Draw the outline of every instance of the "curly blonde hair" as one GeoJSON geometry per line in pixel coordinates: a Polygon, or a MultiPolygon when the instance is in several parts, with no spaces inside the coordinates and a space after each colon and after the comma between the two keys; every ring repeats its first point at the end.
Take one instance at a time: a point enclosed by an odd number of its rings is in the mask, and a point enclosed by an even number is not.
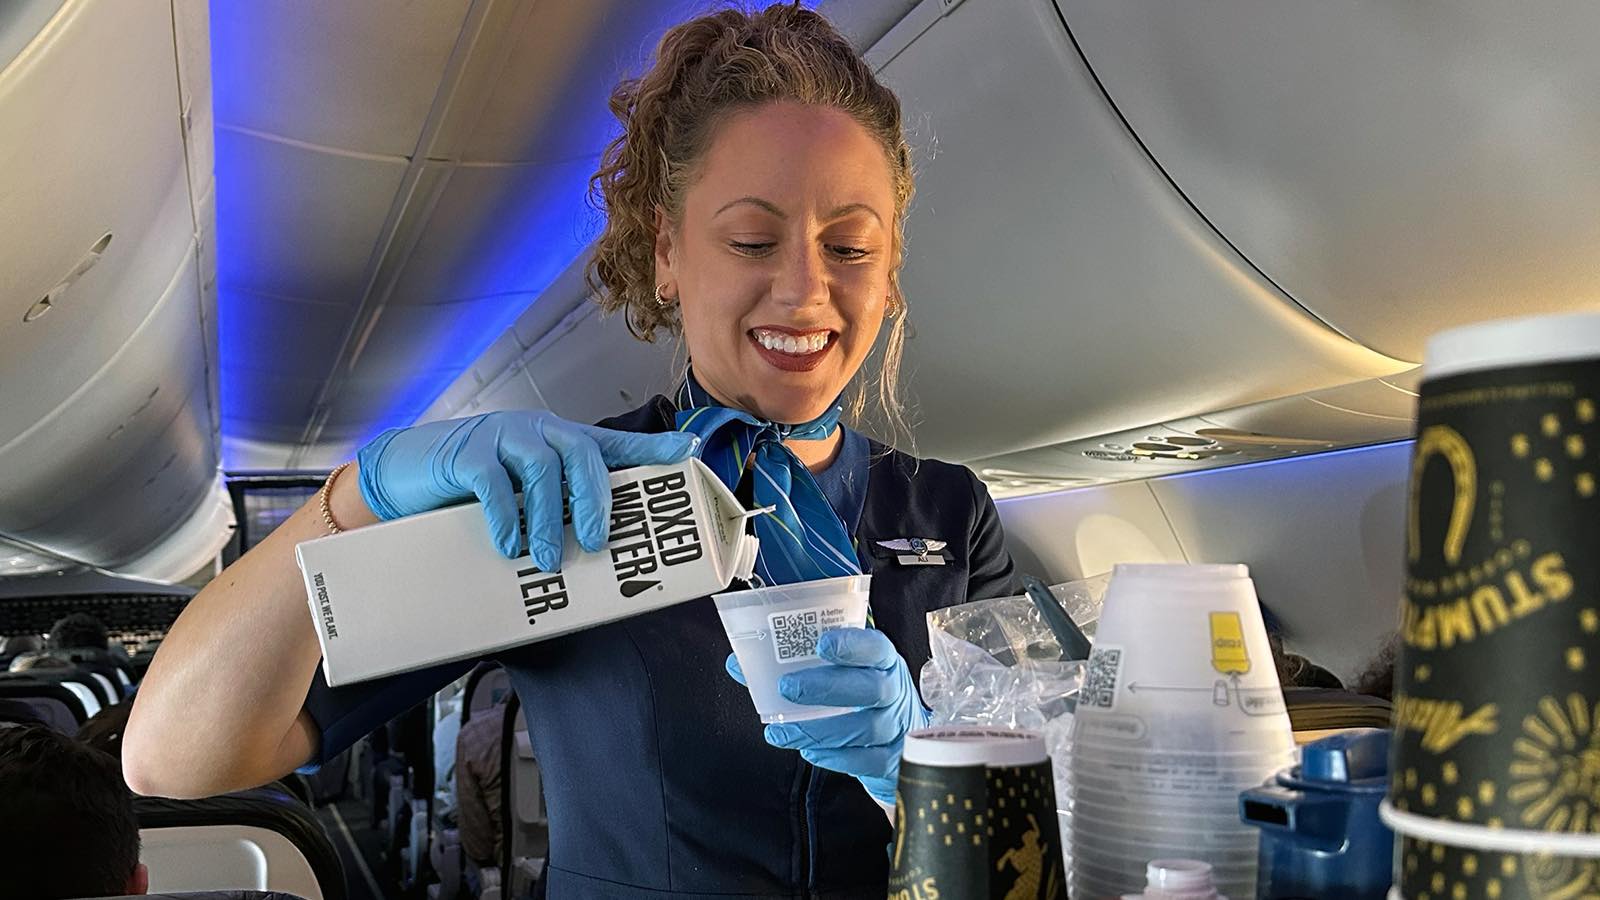
{"type": "Polygon", "coordinates": [[[895,221],[892,231],[889,307],[893,318],[875,380],[857,374],[846,406],[854,421],[861,422],[872,380],[889,430],[894,436],[910,436],[898,399],[899,371],[905,337],[906,305],[898,279],[904,244],[903,222],[913,191],[913,171],[898,98],[876,79],[870,67],[826,18],[793,2],[754,11],[728,8],[672,27],[660,40],[651,67],[642,77],[620,81],[610,97],[610,109],[624,127],[609,144],[590,183],[590,196],[606,220],[586,273],[589,287],[606,313],[623,311],[630,331],[643,341],[654,341],[658,331],[681,335],[677,306],[655,303],[654,248],[658,208],[672,224],[681,221],[684,197],[716,126],[730,113],[781,100],[837,109],[849,115],[882,145],[894,179],[895,221]]]}

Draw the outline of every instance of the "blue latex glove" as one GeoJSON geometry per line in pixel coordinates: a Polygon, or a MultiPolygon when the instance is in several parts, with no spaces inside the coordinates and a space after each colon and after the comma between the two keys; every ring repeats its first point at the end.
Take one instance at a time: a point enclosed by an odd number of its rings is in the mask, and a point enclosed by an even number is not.
{"type": "MultiPolygon", "coordinates": [[[[903,741],[909,731],[927,726],[930,715],[921,702],[907,664],[880,630],[841,627],[822,634],[816,653],[829,664],[783,675],[779,682],[779,693],[791,702],[856,708],[840,715],[793,723],[779,723],[766,726],[764,738],[773,746],[799,750],[803,758],[816,766],[856,777],[873,797],[886,805],[893,805],[903,741]]],[[[725,667],[743,685],[745,681],[735,656],[730,654],[725,667]]]]}
{"type": "Polygon", "coordinates": [[[699,439],[683,432],[644,434],[621,432],[566,421],[546,411],[507,411],[384,431],[358,452],[359,484],[363,498],[379,519],[390,520],[477,498],[483,505],[496,547],[509,558],[521,556],[524,542],[519,531],[515,492],[519,487],[524,493],[529,551],[534,564],[544,571],[558,571],[562,552],[562,479],[568,484],[572,521],[580,545],[590,551],[601,548],[608,538],[611,497],[607,469],[676,462],[687,457],[699,439]]]}

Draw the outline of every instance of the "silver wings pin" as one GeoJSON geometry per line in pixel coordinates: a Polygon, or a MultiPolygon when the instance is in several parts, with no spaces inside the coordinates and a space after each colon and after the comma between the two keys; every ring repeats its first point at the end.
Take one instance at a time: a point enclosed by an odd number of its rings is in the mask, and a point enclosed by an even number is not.
{"type": "Polygon", "coordinates": [[[947,545],[946,541],[912,537],[875,541],[878,546],[904,554],[916,554],[899,556],[898,561],[903,565],[945,565],[945,560],[941,552],[947,545]]]}

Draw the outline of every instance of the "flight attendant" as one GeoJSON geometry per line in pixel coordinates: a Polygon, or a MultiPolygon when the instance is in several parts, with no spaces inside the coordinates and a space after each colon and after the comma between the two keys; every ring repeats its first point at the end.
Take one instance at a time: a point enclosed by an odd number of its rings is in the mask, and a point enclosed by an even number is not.
{"type": "MultiPolygon", "coordinates": [[[[292,552],[296,542],[473,499],[481,500],[499,549],[549,570],[560,565],[561,480],[569,485],[574,530],[584,548],[599,549],[608,534],[607,468],[672,461],[697,453],[753,506],[777,505],[776,514],[756,518],[762,578],[779,583],[870,571],[873,627],[827,632],[818,651],[829,664],[785,679],[791,700],[847,707],[838,717],[761,727],[735,668],[713,601],[705,598],[497,655],[517,689],[543,775],[550,829],[550,898],[882,898],[899,753],[905,734],[927,720],[914,680],[929,655],[925,613],[957,603],[1016,592],[998,517],[984,488],[967,469],[895,451],[840,423],[872,401],[897,422],[893,396],[907,309],[896,279],[913,176],[898,101],[826,19],[797,5],[710,14],[669,30],[644,76],[618,85],[610,103],[622,126],[592,181],[607,214],[590,275],[605,310],[622,313],[638,337],[679,336],[692,364],[674,393],[593,427],[540,412],[502,412],[387,431],[329,476],[325,507],[314,499],[201,591],[168,634],[140,690],[123,748],[128,783],[142,793],[203,796],[262,783],[330,757],[467,670],[469,661],[331,690],[321,679],[318,643],[292,552]]],[[[473,597],[441,598],[439,616],[472,616],[473,597]]]]}

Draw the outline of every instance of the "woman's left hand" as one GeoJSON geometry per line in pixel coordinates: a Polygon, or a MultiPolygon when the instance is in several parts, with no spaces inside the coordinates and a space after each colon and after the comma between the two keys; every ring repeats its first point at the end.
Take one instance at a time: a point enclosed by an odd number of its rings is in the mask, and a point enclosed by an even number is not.
{"type": "MultiPolygon", "coordinates": [[[[835,716],[792,723],[769,724],[764,737],[773,746],[797,750],[813,765],[857,777],[872,797],[885,805],[894,805],[899,762],[906,733],[928,725],[929,713],[922,705],[907,664],[882,631],[858,628],[839,628],[823,633],[817,645],[818,656],[829,664],[781,676],[779,694],[794,703],[855,708],[835,716]]],[[[728,656],[727,669],[741,683],[745,683],[734,655],[728,656]]]]}

